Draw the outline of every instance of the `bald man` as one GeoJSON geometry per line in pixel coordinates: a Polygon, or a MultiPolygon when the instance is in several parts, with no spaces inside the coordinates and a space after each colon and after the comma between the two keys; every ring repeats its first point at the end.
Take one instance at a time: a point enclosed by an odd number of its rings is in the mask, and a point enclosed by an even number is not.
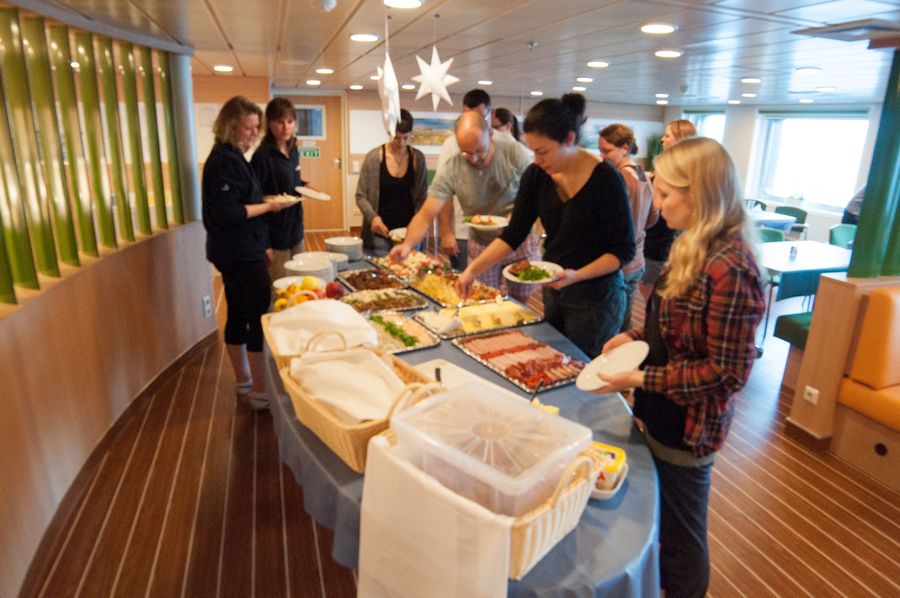
{"type": "MultiPolygon", "coordinates": [[[[493,137],[490,123],[477,111],[467,111],[457,120],[454,132],[460,152],[452,156],[437,174],[430,187],[427,199],[408,226],[406,240],[391,250],[391,258],[397,261],[404,261],[412,249],[424,238],[433,219],[438,216],[446,201],[456,195],[459,200],[464,216],[492,215],[510,218],[521,175],[532,161],[525,147],[514,141],[493,137]]],[[[521,259],[539,260],[538,237],[533,232],[519,249],[502,262],[480,275],[479,280],[495,288],[500,288],[502,279],[500,273],[505,265],[521,259]]],[[[467,248],[469,259],[475,259],[492,240],[498,237],[502,230],[487,231],[471,229],[467,248]]],[[[511,283],[507,286],[509,294],[520,301],[526,301],[532,286],[511,283]]],[[[449,222],[441,221],[441,237],[445,243],[455,235],[449,222]]]]}

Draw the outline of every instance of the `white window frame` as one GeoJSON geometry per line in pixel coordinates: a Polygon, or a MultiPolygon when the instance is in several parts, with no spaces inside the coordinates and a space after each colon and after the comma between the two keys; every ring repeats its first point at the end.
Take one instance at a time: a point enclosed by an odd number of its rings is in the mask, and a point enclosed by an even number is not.
{"type": "Polygon", "coordinates": [[[327,139],[327,106],[323,104],[295,104],[295,113],[300,110],[316,110],[321,113],[322,127],[322,135],[318,136],[311,136],[296,134],[295,137],[300,140],[321,140],[323,141],[327,139]]]}

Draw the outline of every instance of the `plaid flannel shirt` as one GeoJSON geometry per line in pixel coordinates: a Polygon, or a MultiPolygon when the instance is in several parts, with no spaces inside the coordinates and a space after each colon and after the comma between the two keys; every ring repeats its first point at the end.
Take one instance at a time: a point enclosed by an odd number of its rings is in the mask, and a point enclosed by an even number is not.
{"type": "MultiPolygon", "coordinates": [[[[755,332],[764,311],[765,303],[762,280],[752,253],[741,239],[733,239],[708,258],[696,282],[681,296],[660,301],[660,332],[668,352],[669,362],[664,366],[647,366],[644,370],[644,390],[664,394],[686,410],[684,440],[698,458],[722,447],[733,416],[733,396],[746,382],[756,357],[755,332]]],[[[633,329],[630,334],[635,339],[644,339],[644,329],[633,329]]]]}

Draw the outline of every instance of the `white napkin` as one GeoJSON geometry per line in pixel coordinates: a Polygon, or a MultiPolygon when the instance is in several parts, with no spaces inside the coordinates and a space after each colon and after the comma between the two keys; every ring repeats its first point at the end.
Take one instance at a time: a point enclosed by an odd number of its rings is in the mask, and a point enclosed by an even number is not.
{"type": "Polygon", "coordinates": [[[494,597],[506,595],[510,553],[510,532],[513,518],[496,514],[456,494],[408,462],[397,456],[384,437],[376,436],[369,441],[361,508],[358,598],[369,598],[389,596],[396,598],[428,596],[432,598],[455,597],[494,597]]]}
{"type": "Polygon", "coordinates": [[[313,399],[321,401],[333,407],[332,411],[347,423],[357,423],[361,421],[384,419],[392,402],[404,387],[404,383],[387,363],[369,349],[361,347],[340,352],[308,352],[301,357],[291,359],[290,374],[313,399]]]}
{"type": "MultiPolygon", "coordinates": [[[[338,331],[345,337],[348,348],[367,343],[373,345],[377,345],[377,334],[365,318],[350,306],[340,301],[324,299],[305,302],[273,314],[269,320],[269,334],[274,347],[270,347],[276,355],[300,355],[305,351],[309,339],[317,333],[325,331],[338,331]]],[[[327,335],[315,344],[315,350],[331,350],[343,348],[340,339],[335,335],[327,335]]]]}

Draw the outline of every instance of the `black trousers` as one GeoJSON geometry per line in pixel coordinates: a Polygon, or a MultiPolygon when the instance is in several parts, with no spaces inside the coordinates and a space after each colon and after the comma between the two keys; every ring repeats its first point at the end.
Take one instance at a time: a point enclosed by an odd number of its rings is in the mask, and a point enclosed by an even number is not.
{"type": "Polygon", "coordinates": [[[227,318],[224,335],[226,344],[237,345],[246,345],[249,352],[261,352],[263,348],[263,337],[261,317],[268,309],[270,298],[270,289],[271,281],[266,260],[255,262],[216,265],[222,276],[227,304],[227,318]]]}

